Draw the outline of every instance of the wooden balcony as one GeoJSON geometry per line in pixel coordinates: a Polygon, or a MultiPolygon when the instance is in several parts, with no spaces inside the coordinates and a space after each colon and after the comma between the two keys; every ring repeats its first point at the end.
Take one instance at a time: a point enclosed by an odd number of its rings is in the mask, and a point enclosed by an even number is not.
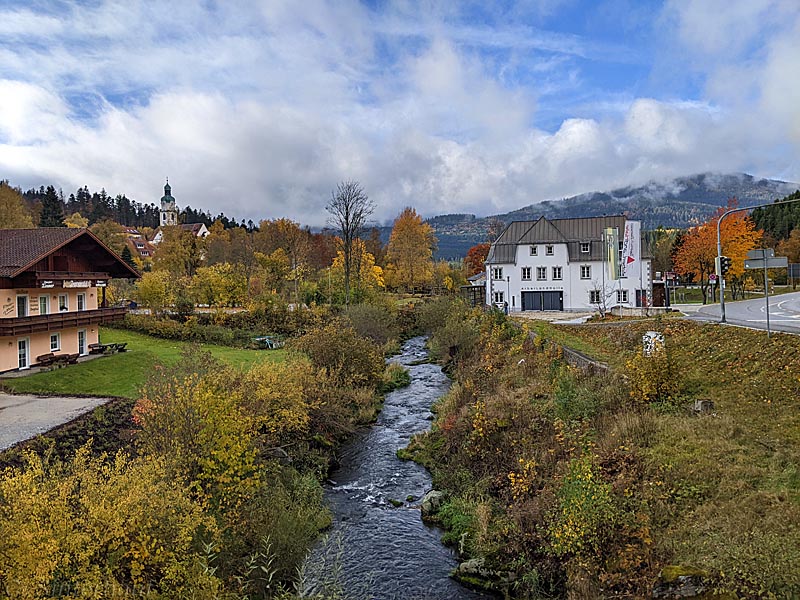
{"type": "Polygon", "coordinates": [[[115,308],[102,308],[93,310],[77,311],[69,311],[44,315],[0,319],[0,336],[16,336],[49,331],[59,331],[64,329],[106,324],[123,319],[128,310],[125,306],[115,308]]]}

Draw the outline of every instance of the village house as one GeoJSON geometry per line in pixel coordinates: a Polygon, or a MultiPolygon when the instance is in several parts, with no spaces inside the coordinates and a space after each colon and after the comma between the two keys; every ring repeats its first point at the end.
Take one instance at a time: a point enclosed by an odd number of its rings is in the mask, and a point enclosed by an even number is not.
{"type": "Polygon", "coordinates": [[[510,312],[535,310],[542,311],[593,311],[599,308],[649,306],[652,299],[651,262],[648,249],[642,240],[640,222],[628,220],[623,216],[552,219],[542,217],[535,221],[512,222],[491,246],[486,260],[485,302],[510,312]]]}
{"type": "Polygon", "coordinates": [[[72,361],[90,352],[90,346],[98,343],[98,326],[123,318],[126,308],[108,308],[106,300],[106,285],[110,278],[138,278],[139,274],[87,229],[70,228],[0,229],[0,372],[22,369],[52,361],[54,357],[68,358],[72,361]]]}

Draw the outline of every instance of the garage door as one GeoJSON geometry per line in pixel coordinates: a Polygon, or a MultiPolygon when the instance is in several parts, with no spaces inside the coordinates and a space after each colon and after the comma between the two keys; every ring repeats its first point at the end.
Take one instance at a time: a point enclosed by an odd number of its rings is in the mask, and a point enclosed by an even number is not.
{"type": "Polygon", "coordinates": [[[559,291],[537,291],[535,292],[522,292],[522,310],[555,311],[563,311],[563,292],[559,291]]]}

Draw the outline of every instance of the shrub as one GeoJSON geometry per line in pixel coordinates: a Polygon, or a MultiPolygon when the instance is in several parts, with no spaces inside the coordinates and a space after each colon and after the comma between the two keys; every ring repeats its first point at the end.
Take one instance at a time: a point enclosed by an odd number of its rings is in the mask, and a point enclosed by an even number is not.
{"type": "Polygon", "coordinates": [[[344,312],[344,318],[358,334],[371,340],[378,345],[383,345],[392,339],[397,338],[398,332],[395,317],[386,307],[370,304],[356,304],[346,308],[344,312]]]}
{"type": "Polygon", "coordinates": [[[340,322],[333,322],[327,325],[313,330],[291,341],[290,347],[300,351],[307,355],[315,367],[325,370],[328,377],[338,385],[348,387],[364,387],[375,388],[379,385],[384,368],[383,356],[379,348],[372,342],[358,335],[354,329],[340,322]]]}

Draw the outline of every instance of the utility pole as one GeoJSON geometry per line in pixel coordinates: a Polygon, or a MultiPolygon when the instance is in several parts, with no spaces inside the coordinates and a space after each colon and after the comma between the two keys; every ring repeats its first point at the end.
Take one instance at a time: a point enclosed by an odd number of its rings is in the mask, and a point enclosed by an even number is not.
{"type": "MultiPolygon", "coordinates": [[[[787,200],[789,201],[767,203],[741,208],[730,209],[724,212],[717,221],[717,258],[716,262],[718,266],[722,257],[721,230],[721,224],[724,218],[735,212],[748,211],[757,208],[788,204],[800,201],[800,199],[787,200]]],[[[722,273],[718,271],[717,276],[720,283],[720,302],[721,316],[720,323],[726,323],[726,314],[724,294],[725,289],[724,280],[722,273]]]]}

